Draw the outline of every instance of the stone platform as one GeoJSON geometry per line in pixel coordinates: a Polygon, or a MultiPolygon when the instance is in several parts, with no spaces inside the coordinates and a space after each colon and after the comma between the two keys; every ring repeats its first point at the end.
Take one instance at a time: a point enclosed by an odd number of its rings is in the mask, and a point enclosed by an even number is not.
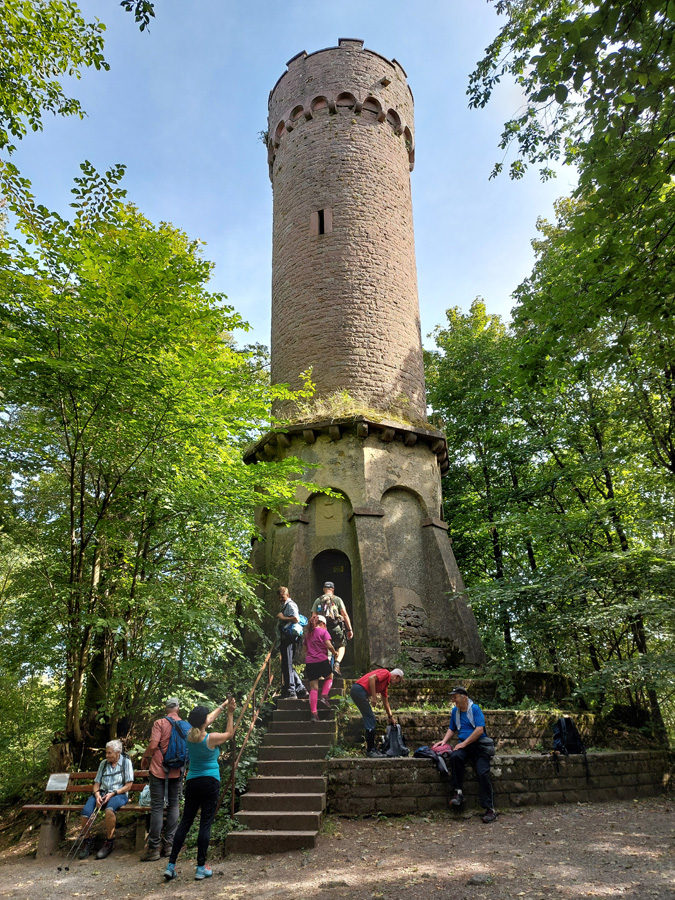
{"type": "MultiPolygon", "coordinates": [[[[492,773],[497,810],[528,805],[624,800],[659,795],[672,780],[673,756],[667,751],[647,751],[594,752],[587,754],[589,774],[587,779],[583,758],[578,756],[560,758],[558,769],[550,756],[526,754],[498,754],[493,758],[492,773]]],[[[449,779],[439,773],[433,761],[413,758],[381,759],[355,758],[334,758],[326,761],[328,810],[333,814],[351,815],[421,813],[436,809],[446,809],[452,792],[449,779]]],[[[472,768],[467,766],[464,790],[467,809],[476,808],[477,786],[472,768]]]]}

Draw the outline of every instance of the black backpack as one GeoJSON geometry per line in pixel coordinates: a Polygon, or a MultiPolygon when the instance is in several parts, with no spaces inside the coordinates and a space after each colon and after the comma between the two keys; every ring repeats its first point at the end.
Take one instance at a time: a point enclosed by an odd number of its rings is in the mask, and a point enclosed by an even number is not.
{"type": "Polygon", "coordinates": [[[585,748],[575,724],[571,717],[559,717],[553,727],[553,749],[551,753],[557,773],[559,770],[559,755],[570,755],[583,754],[586,780],[590,781],[590,772],[585,748]]]}
{"type": "Polygon", "coordinates": [[[586,753],[586,749],[582,741],[576,726],[570,717],[559,717],[553,727],[553,751],[565,755],[586,753]]]}

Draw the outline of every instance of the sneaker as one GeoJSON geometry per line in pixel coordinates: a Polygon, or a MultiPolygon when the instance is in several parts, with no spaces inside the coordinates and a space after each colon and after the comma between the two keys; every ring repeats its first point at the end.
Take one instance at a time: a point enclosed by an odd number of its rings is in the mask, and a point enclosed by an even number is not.
{"type": "Polygon", "coordinates": [[[319,713],[312,713],[311,717],[311,721],[314,722],[319,722],[320,720],[318,714],[319,713]]]}
{"type": "Polygon", "coordinates": [[[114,840],[105,840],[105,841],[99,850],[96,855],[96,859],[104,859],[108,857],[114,848],[114,840]]]}
{"type": "Polygon", "coordinates": [[[91,838],[86,838],[83,842],[77,857],[81,860],[87,859],[90,856],[94,849],[95,843],[95,839],[91,838]]]}
{"type": "Polygon", "coordinates": [[[296,694],[297,699],[308,699],[309,695],[308,691],[304,690],[300,691],[299,690],[296,694]]]}
{"type": "Polygon", "coordinates": [[[488,824],[497,821],[497,812],[493,809],[488,809],[482,817],[482,822],[488,824]]]}
{"type": "Polygon", "coordinates": [[[202,880],[211,877],[213,874],[213,870],[205,866],[197,866],[195,874],[195,880],[202,880]]]}
{"type": "Polygon", "coordinates": [[[460,808],[463,805],[464,801],[463,795],[461,791],[456,791],[450,801],[451,805],[456,808],[460,808]]]}
{"type": "Polygon", "coordinates": [[[384,753],[374,748],[367,751],[367,757],[372,758],[387,758],[385,753],[384,753]]]}
{"type": "Polygon", "coordinates": [[[328,709],[332,709],[332,707],[327,697],[323,696],[322,696],[318,699],[318,703],[322,706],[328,709]]]}
{"type": "Polygon", "coordinates": [[[159,860],[161,855],[159,847],[155,847],[153,848],[148,848],[146,852],[140,856],[140,861],[155,861],[159,860]]]}
{"type": "Polygon", "coordinates": [[[177,874],[175,868],[175,864],[168,863],[165,870],[163,874],[164,878],[168,881],[176,878],[177,874]]]}

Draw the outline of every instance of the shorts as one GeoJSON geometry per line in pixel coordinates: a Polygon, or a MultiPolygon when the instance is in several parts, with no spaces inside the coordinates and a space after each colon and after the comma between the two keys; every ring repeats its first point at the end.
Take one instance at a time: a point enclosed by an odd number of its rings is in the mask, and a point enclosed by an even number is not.
{"type": "Polygon", "coordinates": [[[339,622],[332,625],[333,620],[329,620],[327,623],[327,629],[331,638],[331,642],[336,650],[346,645],[346,640],[344,627],[343,623],[339,622]]]}
{"type": "Polygon", "coordinates": [[[330,660],[327,659],[323,661],[307,663],[305,664],[304,677],[306,680],[313,681],[322,678],[332,678],[333,672],[330,660]]]}

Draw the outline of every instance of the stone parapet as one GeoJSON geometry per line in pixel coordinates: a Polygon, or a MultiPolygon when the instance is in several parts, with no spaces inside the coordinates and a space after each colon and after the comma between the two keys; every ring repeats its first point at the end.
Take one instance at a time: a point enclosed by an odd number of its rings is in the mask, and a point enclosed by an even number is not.
{"type": "MultiPolygon", "coordinates": [[[[562,757],[557,767],[550,756],[499,754],[493,759],[492,774],[497,808],[630,799],[661,794],[672,781],[673,755],[665,751],[627,751],[588,754],[588,778],[582,756],[562,757]]],[[[452,792],[449,778],[441,775],[432,760],[400,759],[335,758],[327,761],[328,793],[328,810],[334,814],[357,815],[423,813],[431,810],[448,808],[452,792]]],[[[477,783],[472,769],[467,766],[464,791],[467,808],[475,808],[477,803],[477,783]]]]}

